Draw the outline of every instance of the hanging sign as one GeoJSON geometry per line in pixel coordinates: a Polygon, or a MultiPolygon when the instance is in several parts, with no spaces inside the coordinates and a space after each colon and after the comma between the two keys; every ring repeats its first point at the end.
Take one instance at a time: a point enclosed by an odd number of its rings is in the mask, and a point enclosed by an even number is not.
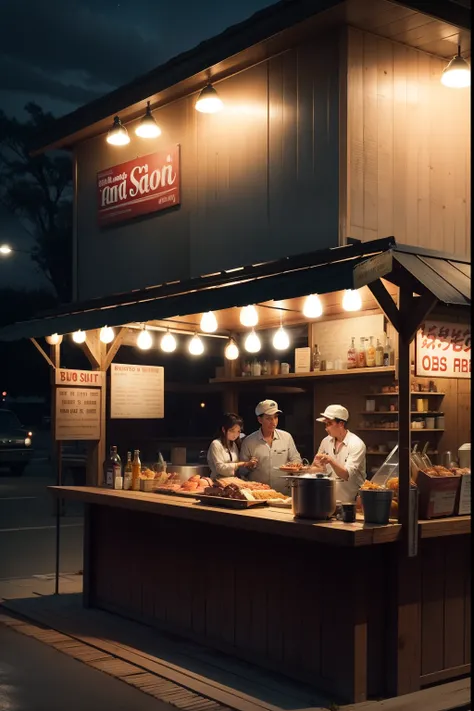
{"type": "Polygon", "coordinates": [[[115,363],[111,365],[111,418],[118,419],[158,419],[164,417],[164,368],[159,366],[131,365],[115,363]]]}
{"type": "Polygon", "coordinates": [[[90,387],[102,387],[104,380],[104,372],[100,371],[88,371],[72,369],[56,368],[55,371],[55,385],[62,385],[81,386],[86,385],[90,387]]]}
{"type": "Polygon", "coordinates": [[[355,266],[353,272],[353,288],[357,289],[387,275],[392,271],[393,263],[392,252],[390,251],[383,252],[368,259],[355,266]]]}
{"type": "Polygon", "coordinates": [[[415,375],[419,377],[441,377],[461,379],[471,377],[471,326],[467,324],[446,322],[427,319],[421,326],[417,333],[416,340],[416,356],[415,375]]]}
{"type": "Polygon", "coordinates": [[[90,388],[73,387],[69,388],[57,387],[56,392],[55,433],[55,439],[60,441],[69,440],[99,440],[101,433],[101,388],[90,388]]]}
{"type": "Polygon", "coordinates": [[[131,219],[135,217],[163,210],[180,204],[180,145],[175,145],[165,151],[161,151],[108,168],[99,172],[97,176],[98,221],[101,227],[131,219]]]}

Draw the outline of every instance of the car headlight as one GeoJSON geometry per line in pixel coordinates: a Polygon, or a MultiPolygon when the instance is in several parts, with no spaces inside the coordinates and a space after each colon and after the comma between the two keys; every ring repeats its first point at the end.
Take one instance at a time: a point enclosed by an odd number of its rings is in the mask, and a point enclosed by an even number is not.
{"type": "Polygon", "coordinates": [[[32,442],[31,438],[30,437],[26,437],[24,441],[25,446],[27,447],[31,446],[32,442]]]}

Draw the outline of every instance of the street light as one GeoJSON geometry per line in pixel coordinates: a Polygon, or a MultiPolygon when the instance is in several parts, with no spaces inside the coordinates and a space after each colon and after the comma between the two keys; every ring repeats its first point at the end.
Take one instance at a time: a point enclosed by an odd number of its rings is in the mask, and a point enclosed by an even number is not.
{"type": "Polygon", "coordinates": [[[4,255],[8,255],[13,251],[11,247],[9,245],[5,244],[1,245],[0,246],[0,254],[4,255]]]}
{"type": "Polygon", "coordinates": [[[7,256],[13,253],[20,253],[32,255],[32,252],[28,250],[23,250],[15,248],[10,247],[8,244],[3,244],[1,245],[0,246],[0,256],[7,256]]]}

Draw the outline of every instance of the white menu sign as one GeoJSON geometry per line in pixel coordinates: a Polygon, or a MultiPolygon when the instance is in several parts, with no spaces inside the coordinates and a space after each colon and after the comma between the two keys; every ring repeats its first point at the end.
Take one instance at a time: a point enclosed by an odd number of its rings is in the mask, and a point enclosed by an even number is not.
{"type": "Polygon", "coordinates": [[[56,392],[56,406],[55,439],[60,441],[75,440],[99,440],[101,433],[101,390],[97,389],[57,387],[56,392]]]}
{"type": "Polygon", "coordinates": [[[311,368],[311,347],[303,347],[301,348],[295,348],[295,373],[305,373],[310,372],[311,368]]]}
{"type": "Polygon", "coordinates": [[[118,419],[155,419],[164,417],[164,367],[158,366],[117,364],[111,364],[111,418],[118,419]]]}
{"type": "Polygon", "coordinates": [[[467,324],[446,322],[427,319],[418,330],[416,338],[416,376],[421,377],[471,378],[471,326],[467,324]]]}

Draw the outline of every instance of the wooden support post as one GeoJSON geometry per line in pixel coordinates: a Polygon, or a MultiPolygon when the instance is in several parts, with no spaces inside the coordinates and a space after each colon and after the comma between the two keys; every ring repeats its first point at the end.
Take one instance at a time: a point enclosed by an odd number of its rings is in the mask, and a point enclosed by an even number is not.
{"type": "MultiPolygon", "coordinates": [[[[106,446],[106,412],[107,390],[107,382],[104,374],[103,383],[101,387],[100,414],[100,439],[89,444],[87,461],[86,478],[86,484],[89,486],[101,486],[103,477],[102,469],[105,458],[106,446]]],[[[100,331],[96,330],[87,332],[87,339],[83,346],[83,350],[88,358],[93,370],[99,370],[105,372],[107,357],[107,349],[105,344],[101,342],[99,337],[100,331]]]]}
{"type": "MultiPolygon", "coordinates": [[[[52,438],[52,448],[51,452],[52,456],[53,468],[56,473],[56,486],[62,485],[62,455],[61,442],[56,441],[56,369],[60,368],[60,344],[50,346],[50,358],[48,359],[52,367],[50,371],[51,385],[51,405],[50,403],[52,438]]],[[[55,595],[59,594],[60,554],[60,518],[64,513],[64,500],[57,496],[55,504],[56,530],[55,573],[55,595]]],[[[36,347],[45,355],[40,346],[33,340],[36,347]]]]}
{"type": "MultiPolygon", "coordinates": [[[[398,396],[399,426],[399,503],[398,521],[402,524],[405,535],[405,542],[410,526],[410,491],[411,469],[411,381],[410,358],[410,342],[405,333],[405,328],[400,328],[398,342],[398,372],[399,392],[398,396]]],[[[412,306],[412,293],[406,288],[400,288],[400,322],[404,323],[409,318],[412,306]]],[[[416,541],[410,541],[409,555],[416,555],[416,541]]]]}

